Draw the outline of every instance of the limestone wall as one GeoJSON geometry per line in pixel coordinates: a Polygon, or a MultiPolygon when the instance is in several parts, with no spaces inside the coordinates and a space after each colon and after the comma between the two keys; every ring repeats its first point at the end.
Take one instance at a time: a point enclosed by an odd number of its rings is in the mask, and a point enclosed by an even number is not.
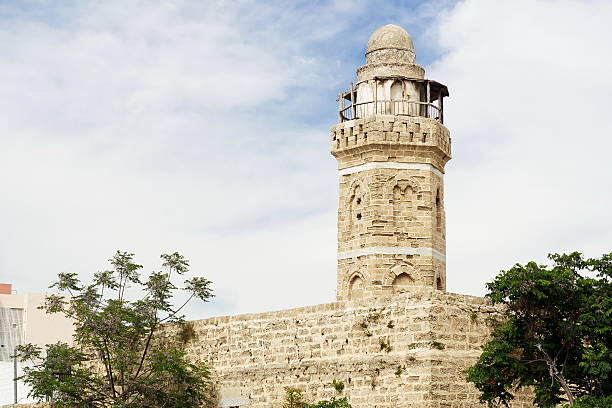
{"type": "Polygon", "coordinates": [[[337,301],[377,297],[384,294],[408,291],[419,287],[436,288],[442,290],[446,288],[444,190],[443,179],[444,165],[450,158],[450,135],[447,129],[435,119],[388,115],[374,115],[340,123],[331,128],[331,152],[338,159],[339,181],[337,301]]]}
{"type": "Polygon", "coordinates": [[[338,160],[340,170],[374,161],[389,161],[391,157],[395,161],[409,163],[430,163],[440,171],[444,171],[444,166],[451,156],[451,144],[450,133],[446,127],[435,120],[422,117],[412,117],[388,115],[376,115],[369,117],[342,122],[331,127],[331,152],[338,160]],[[380,150],[381,146],[385,146],[385,151],[380,150]]]}
{"type": "MultiPolygon", "coordinates": [[[[376,407],[436,407],[463,408],[478,406],[476,390],[465,382],[462,371],[475,361],[480,353],[480,346],[487,338],[489,330],[485,322],[488,317],[498,312],[481,298],[428,290],[385,297],[367,302],[339,302],[275,312],[205,319],[174,327],[166,334],[175,341],[183,341],[189,357],[209,362],[217,382],[220,404],[226,406],[277,407],[281,405],[285,387],[292,386],[303,389],[307,398],[313,401],[334,396],[347,396],[355,408],[376,407]],[[343,393],[338,393],[330,384],[335,380],[344,384],[343,393]]],[[[518,401],[513,407],[529,407],[530,403],[518,401]]]]}

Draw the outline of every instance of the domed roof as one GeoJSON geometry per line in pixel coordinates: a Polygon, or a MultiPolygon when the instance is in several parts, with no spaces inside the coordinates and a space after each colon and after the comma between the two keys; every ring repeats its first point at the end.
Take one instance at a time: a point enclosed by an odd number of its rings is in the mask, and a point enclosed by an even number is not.
{"type": "Polygon", "coordinates": [[[402,28],[396,25],[390,24],[379,28],[372,34],[368,42],[368,47],[366,53],[377,50],[391,48],[414,51],[414,47],[412,39],[408,33],[402,28]]]}

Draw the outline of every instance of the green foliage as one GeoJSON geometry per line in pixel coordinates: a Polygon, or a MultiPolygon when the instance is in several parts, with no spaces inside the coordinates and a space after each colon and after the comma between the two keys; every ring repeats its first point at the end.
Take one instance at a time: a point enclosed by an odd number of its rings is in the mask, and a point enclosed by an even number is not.
{"type": "Polygon", "coordinates": [[[472,323],[476,323],[478,318],[478,313],[474,312],[473,311],[470,315],[470,319],[472,323]]]}
{"type": "MultiPolygon", "coordinates": [[[[286,387],[284,401],[282,405],[283,408],[352,408],[351,404],[348,402],[347,398],[340,398],[338,399],[334,397],[328,400],[321,400],[312,404],[305,401],[302,389],[291,387],[286,387]]],[[[344,384],[339,381],[333,380],[332,384],[336,389],[336,391],[341,392],[344,388],[344,384]]]]}
{"type": "MultiPolygon", "coordinates": [[[[133,262],[133,254],[118,251],[110,261],[113,269],[95,274],[91,284],[83,284],[75,273],[59,273],[58,281],[51,286],[61,292],[47,296],[43,309],[50,313],[63,313],[74,322],[74,347],[61,343],[47,346],[44,354],[40,348],[25,344],[18,349],[21,360],[31,360],[33,365],[25,369],[24,380],[31,388],[30,395],[40,400],[52,395],[57,407],[127,408],[158,408],[163,407],[184,408],[198,406],[209,402],[210,390],[208,369],[202,364],[189,362],[184,352],[154,337],[164,323],[182,323],[184,318],[180,313],[189,300],[196,297],[206,302],[212,295],[209,280],[199,277],[185,280],[180,290],[171,278],[188,273],[189,262],[177,253],[161,255],[164,270],[152,273],[144,280],[140,275],[141,266],[133,262]],[[173,306],[174,295],[180,291],[187,292],[187,300],[177,307],[173,306]],[[132,289],[143,294],[141,298],[131,301],[127,297],[127,291],[132,289]]],[[[185,341],[195,335],[193,327],[188,324],[183,326],[179,336],[185,341]]]]}
{"type": "Polygon", "coordinates": [[[434,349],[440,350],[444,350],[446,346],[442,343],[437,341],[431,341],[430,344],[434,349]]]}
{"type": "MultiPolygon", "coordinates": [[[[104,380],[91,376],[85,364],[93,357],[65,343],[47,344],[45,356],[34,370],[26,367],[26,382],[35,386],[31,389],[30,396],[43,401],[48,395],[62,395],[62,399],[57,406],[71,406],[71,403],[84,406],[96,406],[95,403],[98,398],[98,390],[104,386],[104,380]]],[[[20,356],[33,360],[37,360],[43,357],[42,348],[28,344],[19,347],[20,356]]]]}
{"type": "Polygon", "coordinates": [[[378,321],[382,316],[382,312],[373,310],[366,316],[366,321],[372,323],[374,323],[378,321]]]}
{"type": "Polygon", "coordinates": [[[380,343],[380,350],[383,351],[383,350],[387,352],[388,354],[392,349],[392,348],[389,342],[381,339],[379,345],[380,343]]]}
{"type": "Polygon", "coordinates": [[[332,386],[335,388],[336,392],[340,393],[344,390],[345,386],[345,384],[341,381],[334,379],[332,382],[332,386]]]}
{"type": "Polygon", "coordinates": [[[367,337],[371,337],[373,335],[369,328],[367,321],[367,319],[359,324],[359,326],[364,332],[364,333],[367,337]]]}
{"type": "Polygon", "coordinates": [[[497,404],[507,405],[513,397],[511,390],[515,387],[532,386],[535,392],[534,403],[541,407],[552,407],[565,401],[571,406],[586,407],[609,406],[612,389],[612,254],[603,255],[601,259],[585,259],[577,252],[566,255],[549,255],[553,266],[538,265],[534,261],[524,265],[517,264],[507,271],[503,271],[487,286],[489,291],[487,295],[494,303],[505,305],[504,319],[493,323],[492,340],[482,346],[483,352],[476,364],[467,370],[468,378],[481,392],[480,400],[490,405],[497,404]]]}
{"type": "Polygon", "coordinates": [[[395,327],[394,323],[392,322],[394,321],[389,321],[387,325],[387,327],[391,329],[395,327]]]}
{"type": "Polygon", "coordinates": [[[314,404],[308,404],[306,408],[352,408],[351,404],[348,402],[347,398],[338,398],[333,397],[328,400],[322,400],[314,404]]]}
{"type": "Polygon", "coordinates": [[[285,387],[285,394],[284,401],[282,405],[283,408],[307,408],[308,406],[307,402],[304,399],[303,392],[301,389],[292,387],[285,387]]]}
{"type": "MultiPolygon", "coordinates": [[[[591,396],[583,396],[578,398],[572,408],[603,408],[612,407],[612,396],[593,397],[591,396]]],[[[569,405],[565,405],[566,408],[569,405]]]]}
{"type": "Polygon", "coordinates": [[[193,322],[183,322],[180,326],[179,336],[182,343],[186,344],[197,339],[197,334],[194,329],[193,322]]]}

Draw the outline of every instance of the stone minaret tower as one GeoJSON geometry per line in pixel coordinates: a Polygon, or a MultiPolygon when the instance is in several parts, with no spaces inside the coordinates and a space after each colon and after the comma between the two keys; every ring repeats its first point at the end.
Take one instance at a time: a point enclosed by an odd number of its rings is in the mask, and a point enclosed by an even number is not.
{"type": "Polygon", "coordinates": [[[339,97],[339,123],[331,128],[331,154],[337,158],[339,172],[338,251],[337,300],[362,299],[426,288],[445,290],[446,281],[445,258],[445,223],[443,177],[445,164],[451,158],[449,130],[443,124],[443,98],[449,94],[445,85],[424,78],[424,69],[415,63],[415,53],[412,39],[403,28],[393,25],[387,25],[375,31],[369,39],[365,65],[357,69],[357,83],[339,97]]]}

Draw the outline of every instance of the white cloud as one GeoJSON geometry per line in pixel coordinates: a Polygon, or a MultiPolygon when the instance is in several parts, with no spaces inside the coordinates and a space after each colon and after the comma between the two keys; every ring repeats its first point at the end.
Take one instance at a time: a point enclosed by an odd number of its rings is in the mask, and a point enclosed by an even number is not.
{"type": "Polygon", "coordinates": [[[308,108],[295,88],[308,87],[309,96],[326,88],[325,82],[314,80],[325,73],[330,60],[312,53],[306,48],[340,31],[347,24],[329,24],[343,7],[342,3],[300,8],[244,2],[121,2],[89,2],[75,3],[73,7],[43,5],[43,9],[0,9],[3,24],[0,30],[0,84],[3,89],[0,146],[0,179],[5,193],[0,202],[4,234],[0,238],[0,280],[13,282],[20,291],[42,291],[59,271],[90,273],[107,266],[105,261],[118,249],[134,251],[149,270],[158,266],[159,252],[179,250],[191,259],[194,271],[202,271],[214,281],[218,299],[202,313],[225,313],[320,302],[333,299],[335,237],[333,220],[335,193],[334,160],[328,155],[327,125],[313,127],[290,119],[308,108]],[[324,291],[313,278],[314,294],[292,293],[292,286],[312,270],[329,283],[324,291]],[[315,258],[304,254],[315,250],[315,258]]]}
{"type": "Polygon", "coordinates": [[[448,225],[449,290],[481,294],[483,283],[502,267],[556,250],[582,249],[595,255],[611,242],[606,158],[610,125],[604,105],[611,78],[605,71],[611,53],[602,40],[610,10],[606,3],[502,2],[470,1],[459,4],[426,5],[416,10],[343,1],[323,2],[187,1],[127,2],[24,3],[24,8],[0,6],[0,89],[0,186],[0,280],[13,282],[21,292],[43,290],[59,271],[89,273],[107,267],[105,261],[117,249],[134,251],[147,270],[158,267],[159,252],[179,250],[191,259],[194,271],[202,271],[214,281],[217,297],[213,304],[192,308],[191,316],[268,310],[333,300],[335,287],[335,225],[337,182],[334,159],[328,153],[328,127],[333,124],[337,87],[348,83],[362,59],[351,59],[364,49],[370,30],[391,21],[429,28],[427,36],[416,30],[418,56],[442,52],[427,75],[448,84],[452,93],[447,106],[447,122],[454,139],[454,155],[445,178],[448,225]]]}
{"type": "Polygon", "coordinates": [[[544,261],[545,253],[578,250],[594,257],[609,251],[612,243],[612,222],[608,214],[612,203],[609,156],[612,128],[608,113],[608,95],[612,90],[612,78],[605,67],[612,63],[612,45],[607,40],[607,22],[612,14],[612,6],[609,2],[541,1],[465,1],[442,15],[434,35],[444,55],[434,63],[428,75],[449,82],[451,93],[446,117],[453,136],[454,157],[447,167],[446,198],[448,241],[448,282],[452,291],[483,294],[485,285],[500,269],[533,259],[544,261]]]}

